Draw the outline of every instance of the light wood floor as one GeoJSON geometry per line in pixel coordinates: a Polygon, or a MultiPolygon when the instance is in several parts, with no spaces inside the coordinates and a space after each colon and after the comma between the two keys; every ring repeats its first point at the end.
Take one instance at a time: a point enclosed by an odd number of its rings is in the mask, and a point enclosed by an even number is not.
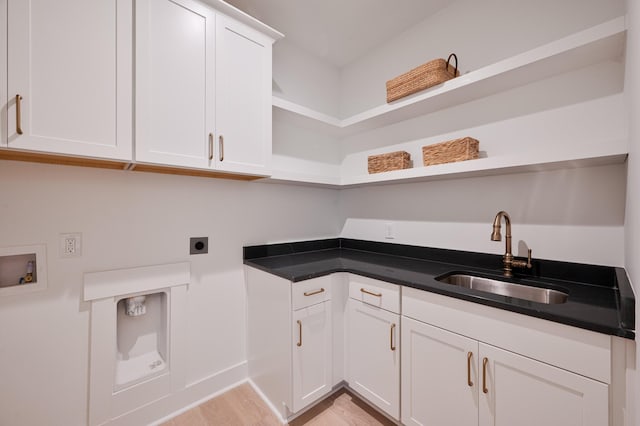
{"type": "MultiPolygon", "coordinates": [[[[249,384],[243,384],[184,413],[166,422],[162,426],[199,426],[228,425],[277,426],[282,425],[249,384]]],[[[367,425],[395,425],[393,423],[346,390],[341,390],[323,401],[290,423],[291,426],[311,425],[316,426],[367,425]]]]}

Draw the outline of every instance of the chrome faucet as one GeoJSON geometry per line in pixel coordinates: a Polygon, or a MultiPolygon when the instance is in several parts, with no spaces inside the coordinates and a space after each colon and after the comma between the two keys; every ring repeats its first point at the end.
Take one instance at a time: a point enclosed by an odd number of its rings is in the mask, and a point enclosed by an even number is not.
{"type": "Polygon", "coordinates": [[[532,250],[528,249],[528,261],[514,259],[512,252],[512,246],[511,223],[509,215],[505,211],[501,211],[496,214],[493,224],[493,231],[491,235],[491,241],[501,241],[502,238],[501,233],[501,219],[504,217],[506,228],[506,244],[505,253],[503,257],[504,273],[504,277],[513,277],[512,268],[516,267],[521,268],[532,268],[531,260],[532,250]]]}

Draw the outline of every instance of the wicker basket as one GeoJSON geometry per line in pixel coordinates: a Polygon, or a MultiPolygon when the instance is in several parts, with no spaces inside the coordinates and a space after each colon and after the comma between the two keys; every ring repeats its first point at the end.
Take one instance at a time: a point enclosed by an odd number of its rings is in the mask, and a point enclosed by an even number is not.
{"type": "Polygon", "coordinates": [[[452,53],[447,60],[441,59],[436,59],[419,66],[406,73],[386,82],[387,96],[387,103],[391,102],[454,78],[459,75],[457,56],[452,53]],[[449,62],[453,56],[455,60],[455,67],[450,67],[449,62]]]}
{"type": "Polygon", "coordinates": [[[377,173],[395,170],[407,169],[412,167],[412,163],[410,158],[410,154],[404,151],[399,151],[378,155],[368,156],[368,170],[369,174],[377,173]]]}
{"type": "Polygon", "coordinates": [[[423,156],[423,162],[425,166],[462,161],[473,159],[477,159],[479,154],[479,141],[469,137],[457,139],[425,146],[422,148],[423,156]]]}

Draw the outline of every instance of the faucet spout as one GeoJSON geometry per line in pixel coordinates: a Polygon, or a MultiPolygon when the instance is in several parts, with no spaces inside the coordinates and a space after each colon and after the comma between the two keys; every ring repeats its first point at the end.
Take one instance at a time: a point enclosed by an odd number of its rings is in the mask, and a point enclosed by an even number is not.
{"type": "Polygon", "coordinates": [[[510,217],[506,211],[499,211],[494,218],[493,229],[491,236],[491,241],[502,241],[501,228],[502,217],[504,218],[506,230],[505,235],[505,253],[503,257],[504,273],[504,277],[512,277],[512,267],[522,267],[531,268],[531,251],[529,248],[528,258],[527,262],[518,260],[514,260],[514,257],[512,253],[512,246],[511,223],[510,217]]]}

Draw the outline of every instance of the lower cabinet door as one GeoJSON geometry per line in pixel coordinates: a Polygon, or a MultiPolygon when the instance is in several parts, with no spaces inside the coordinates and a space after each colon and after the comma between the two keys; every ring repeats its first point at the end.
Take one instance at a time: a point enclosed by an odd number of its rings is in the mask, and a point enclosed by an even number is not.
{"type": "Polygon", "coordinates": [[[347,380],[350,387],[386,413],[395,419],[399,419],[400,402],[399,398],[400,348],[399,344],[400,330],[399,315],[353,299],[349,299],[348,306],[347,380]]]}
{"type": "Polygon", "coordinates": [[[291,410],[295,413],[330,392],[332,376],[332,332],[331,301],[326,301],[293,312],[292,339],[292,405],[291,410]]]}
{"type": "MultiPolygon", "coordinates": [[[[478,395],[481,384],[477,381],[478,365],[478,341],[405,317],[402,317],[402,424],[410,425],[466,426],[478,424],[478,395]]],[[[521,424],[512,422],[511,426],[521,424]]]]}
{"type": "Polygon", "coordinates": [[[483,390],[480,394],[480,426],[601,426],[609,424],[608,399],[608,385],[529,358],[488,345],[480,344],[479,376],[483,390]]]}

